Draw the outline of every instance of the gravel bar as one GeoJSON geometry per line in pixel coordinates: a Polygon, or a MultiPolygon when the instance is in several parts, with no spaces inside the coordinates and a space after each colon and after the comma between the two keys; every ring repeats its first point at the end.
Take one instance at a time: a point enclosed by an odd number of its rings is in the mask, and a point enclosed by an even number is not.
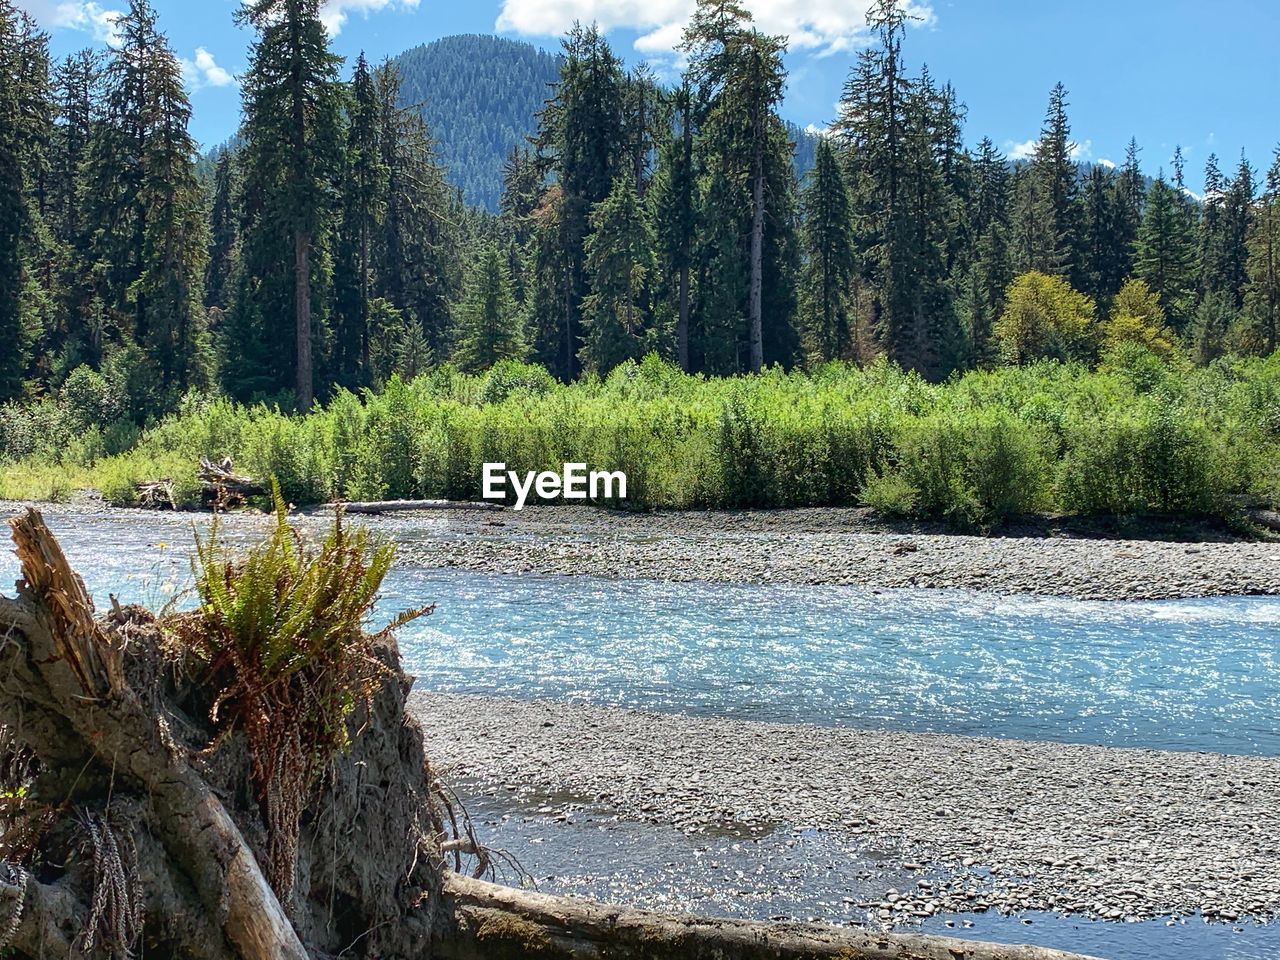
{"type": "Polygon", "coordinates": [[[941,913],[1049,911],[1116,920],[1202,916],[1221,921],[1270,920],[1280,915],[1280,759],[1123,749],[1053,743],[769,724],[532,701],[417,693],[409,706],[425,728],[433,764],[449,778],[492,789],[516,801],[559,796],[561,805],[590,804],[630,820],[669,825],[690,835],[785,828],[818,830],[851,847],[894,851],[915,882],[886,890],[866,904],[870,918],[891,926],[941,913]]]}
{"type": "Polygon", "coordinates": [[[1044,536],[981,537],[929,532],[888,532],[855,510],[656,514],[635,515],[578,508],[541,507],[492,517],[386,518],[369,521],[392,532],[411,530],[416,536],[400,540],[399,562],[493,573],[533,573],[661,580],[772,584],[850,584],[875,587],[964,588],[1008,594],[1027,594],[1101,600],[1142,600],[1226,595],[1280,594],[1280,544],[1232,540],[1166,541],[1044,536]]]}

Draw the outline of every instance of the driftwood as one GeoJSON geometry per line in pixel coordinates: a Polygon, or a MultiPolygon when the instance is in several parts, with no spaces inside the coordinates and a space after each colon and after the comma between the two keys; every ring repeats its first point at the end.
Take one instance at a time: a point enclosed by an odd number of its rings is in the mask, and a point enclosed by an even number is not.
{"type": "Polygon", "coordinates": [[[1272,510],[1258,508],[1247,511],[1247,516],[1255,523],[1273,532],[1280,533],[1280,512],[1272,510]]]}
{"type": "Polygon", "coordinates": [[[246,744],[235,730],[211,742],[209,690],[200,691],[201,666],[167,644],[154,618],[139,608],[118,608],[102,619],[38,511],[10,522],[24,573],[16,600],[0,597],[0,794],[21,777],[26,812],[0,807],[0,948],[20,958],[67,957],[183,956],[197,960],[318,960],[337,957],[492,960],[516,957],[633,960],[676,958],[764,960],[1080,960],[1060,951],[798,924],[771,924],[652,913],[536,894],[464,878],[448,869],[445,852],[473,849],[472,841],[449,837],[433,804],[421,730],[404,712],[410,681],[401,675],[393,640],[378,647],[386,678],[364,711],[350,719],[351,742],[307,801],[298,851],[297,880],[289,901],[278,899],[261,867],[266,848],[260,810],[250,794],[246,744]]]}
{"type": "Polygon", "coordinates": [[[488,501],[413,500],[390,500],[388,501],[376,501],[343,503],[343,508],[347,513],[358,514],[375,514],[400,512],[455,510],[468,511],[500,511],[504,509],[502,504],[488,501]]]}
{"type": "Polygon", "coordinates": [[[201,456],[198,477],[202,485],[202,495],[205,502],[222,504],[243,502],[247,497],[266,494],[265,486],[253,478],[235,473],[232,458],[226,457],[216,464],[206,458],[201,456]]]}
{"type": "MultiPolygon", "coordinates": [[[[251,477],[235,473],[232,459],[228,456],[216,463],[205,457],[201,457],[197,474],[200,483],[201,499],[206,506],[222,507],[243,504],[248,497],[262,495],[267,492],[265,486],[251,477]]],[[[135,488],[137,506],[150,509],[178,509],[172,477],[139,482],[135,488]]]]}
{"type": "Polygon", "coordinates": [[[452,875],[446,878],[443,897],[446,921],[438,926],[435,955],[446,960],[516,960],[520,958],[563,958],[569,960],[788,960],[1020,960],[1083,960],[1079,955],[1033,946],[1007,946],[917,934],[885,933],[817,924],[779,923],[664,914],[528,892],[452,875]]]}

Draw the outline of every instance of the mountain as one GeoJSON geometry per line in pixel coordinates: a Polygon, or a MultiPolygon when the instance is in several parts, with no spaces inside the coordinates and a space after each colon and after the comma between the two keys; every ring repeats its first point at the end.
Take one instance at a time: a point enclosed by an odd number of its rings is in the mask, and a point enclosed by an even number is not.
{"type": "MultiPolygon", "coordinates": [[[[526,43],[488,35],[455,35],[416,47],[395,58],[401,72],[403,103],[419,107],[438,145],[440,159],[468,203],[496,212],[501,192],[503,165],[511,149],[537,130],[536,116],[550,95],[550,86],[558,79],[559,57],[526,43]]],[[[796,164],[800,177],[813,165],[817,136],[788,123],[789,132],[797,145],[796,164]]]]}
{"type": "Polygon", "coordinates": [[[486,35],[455,35],[413,48],[395,58],[401,70],[403,103],[419,106],[438,145],[440,159],[468,203],[496,211],[501,192],[503,164],[511,149],[536,130],[536,115],[550,95],[549,86],[558,79],[559,58],[527,43],[486,35]]]}

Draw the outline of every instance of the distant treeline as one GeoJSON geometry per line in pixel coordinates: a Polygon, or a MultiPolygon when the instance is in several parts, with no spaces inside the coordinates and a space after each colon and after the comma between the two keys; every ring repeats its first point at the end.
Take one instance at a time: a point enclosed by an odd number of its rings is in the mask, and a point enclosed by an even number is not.
{"type": "Polygon", "coordinates": [[[446,362],[476,372],[504,359],[532,359],[564,382],[600,374],[654,351],[689,372],[717,375],[883,358],[936,383],[957,371],[1049,357],[1093,362],[1121,341],[1173,363],[1274,351],[1280,322],[1280,158],[1260,184],[1246,159],[1227,175],[1209,158],[1203,202],[1185,190],[1180,156],[1152,182],[1140,168],[1136,144],[1119,169],[1075,163],[1064,88],[1053,90],[1041,135],[1029,161],[1011,164],[988,139],[966,148],[963,106],[950,86],[907,70],[902,52],[906,16],[894,0],[879,0],[869,16],[875,43],[856,57],[829,135],[817,140],[809,174],[797,182],[793,137],[779,116],[785,39],[761,33],[735,3],[700,1],[685,34],[686,74],[668,90],[643,65],[627,72],[595,27],[576,27],[567,38],[535,135],[508,158],[498,215],[467,206],[447,182],[420,110],[405,105],[433,91],[406,92],[397,66],[358,61],[346,77],[318,16],[318,0],[253,0],[236,14],[256,34],[242,84],[243,126],[210,178],[200,176],[180,68],[146,0],[131,1],[115,48],[50,64],[45,35],[8,0],[0,0],[0,397],[21,402],[65,390],[80,367],[99,375],[135,424],[153,421],[194,393],[270,399],[309,410],[315,398],[413,377],[446,362]]]}

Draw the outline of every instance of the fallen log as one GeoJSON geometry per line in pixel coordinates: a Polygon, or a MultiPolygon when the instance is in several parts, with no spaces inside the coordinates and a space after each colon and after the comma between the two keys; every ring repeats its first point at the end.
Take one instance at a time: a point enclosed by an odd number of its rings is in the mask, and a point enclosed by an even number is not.
{"type": "Polygon", "coordinates": [[[1042,947],[990,944],[922,934],[892,933],[808,923],[782,923],[666,914],[524,891],[449,874],[443,888],[446,921],[437,927],[435,955],[443,960],[517,960],[521,958],[583,960],[803,960],[1090,960],[1079,955],[1042,947]]]}
{"type": "MultiPolygon", "coordinates": [[[[332,958],[483,960],[530,958],[577,960],[836,960],[1088,960],[1059,951],[803,924],[776,924],[654,913],[517,890],[461,876],[462,855],[483,853],[466,824],[447,829],[417,722],[404,712],[411,681],[400,672],[398,651],[388,633],[367,638],[381,667],[369,696],[345,716],[348,742],[302,799],[292,885],[280,896],[268,877],[272,847],[263,805],[252,789],[253,744],[242,729],[215,726],[216,711],[231,709],[209,661],[175,643],[187,634],[132,606],[97,617],[90,597],[38,512],[10,521],[23,572],[17,599],[0,598],[0,794],[12,799],[0,812],[0,954],[17,958],[179,956],[200,960],[326,960],[332,958]]],[[[188,614],[178,627],[189,630],[202,614],[188,614]]],[[[234,578],[224,577],[220,589],[232,590],[234,578]]]]}
{"type": "Polygon", "coordinates": [[[351,502],[341,504],[345,512],[353,514],[376,514],[400,512],[431,511],[500,511],[504,509],[501,503],[486,501],[414,500],[390,500],[385,501],[351,502]]]}

